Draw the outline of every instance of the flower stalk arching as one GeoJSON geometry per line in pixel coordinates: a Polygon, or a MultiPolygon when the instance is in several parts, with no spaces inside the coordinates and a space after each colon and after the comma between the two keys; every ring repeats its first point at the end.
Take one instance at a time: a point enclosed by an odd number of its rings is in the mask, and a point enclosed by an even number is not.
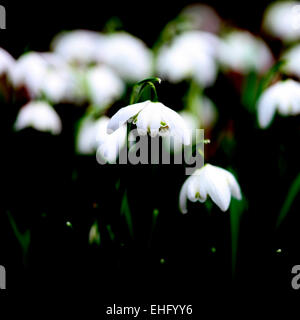
{"type": "Polygon", "coordinates": [[[156,77],[154,78],[148,78],[141,81],[134,86],[133,89],[130,99],[130,104],[133,104],[138,102],[145,88],[150,87],[152,93],[151,98],[152,101],[154,102],[158,102],[158,97],[155,85],[155,83],[161,83],[161,79],[156,77]]]}

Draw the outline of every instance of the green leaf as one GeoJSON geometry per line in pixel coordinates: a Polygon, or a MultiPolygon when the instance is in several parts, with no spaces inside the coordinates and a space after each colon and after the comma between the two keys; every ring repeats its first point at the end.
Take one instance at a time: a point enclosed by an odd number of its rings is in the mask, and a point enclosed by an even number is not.
{"type": "Polygon", "coordinates": [[[127,191],[125,190],[121,204],[121,208],[120,213],[125,216],[125,220],[126,220],[130,236],[133,238],[133,227],[131,209],[130,211],[129,204],[127,195],[127,191]]]}
{"type": "Polygon", "coordinates": [[[300,191],[300,173],[299,173],[291,185],[282,207],[280,211],[278,219],[277,220],[276,227],[277,229],[285,218],[291,207],[297,195],[300,191]]]}
{"type": "Polygon", "coordinates": [[[7,213],[9,221],[11,225],[13,231],[18,241],[21,246],[23,254],[23,259],[24,263],[26,263],[27,255],[31,239],[31,235],[30,230],[27,230],[23,233],[20,232],[14,219],[11,213],[8,211],[7,213]]]}

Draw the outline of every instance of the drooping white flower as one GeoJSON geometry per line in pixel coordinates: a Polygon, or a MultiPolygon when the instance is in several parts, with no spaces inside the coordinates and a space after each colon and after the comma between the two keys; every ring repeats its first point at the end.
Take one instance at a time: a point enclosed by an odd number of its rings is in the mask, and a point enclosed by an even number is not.
{"type": "Polygon", "coordinates": [[[219,50],[219,60],[221,64],[224,68],[240,73],[245,74],[251,71],[255,71],[260,73],[265,71],[269,69],[273,63],[273,57],[270,50],[262,39],[259,38],[246,31],[232,31],[226,35],[220,45],[219,50]]]}
{"type": "Polygon", "coordinates": [[[103,41],[103,36],[99,33],[93,31],[83,30],[73,30],[75,31],[64,32],[57,35],[53,40],[51,46],[52,50],[62,57],[70,63],[81,65],[87,65],[94,62],[97,62],[99,52],[101,49],[103,41]]]}
{"type": "Polygon", "coordinates": [[[14,58],[6,51],[2,48],[0,48],[0,76],[4,75],[2,74],[7,74],[9,71],[13,66],[15,62],[14,58]]]}
{"type": "Polygon", "coordinates": [[[290,115],[295,115],[300,114],[300,83],[290,79],[278,82],[266,89],[263,93],[259,99],[258,104],[258,121],[261,128],[265,128],[271,123],[276,111],[285,116],[290,115]]]}
{"type": "Polygon", "coordinates": [[[200,31],[188,31],[176,37],[170,46],[163,46],[158,53],[156,68],[160,76],[167,79],[171,82],[176,83],[186,79],[192,78],[200,85],[204,88],[213,84],[216,78],[217,73],[216,58],[219,42],[218,38],[212,34],[200,31]]]}
{"type": "Polygon", "coordinates": [[[266,31],[271,35],[283,41],[289,42],[294,41],[300,39],[300,19],[299,21],[300,13],[300,2],[294,1],[277,1],[277,2],[270,4],[265,13],[263,21],[263,26],[266,31]]]}
{"type": "Polygon", "coordinates": [[[116,32],[105,36],[103,44],[98,53],[98,61],[107,64],[113,69],[125,80],[131,82],[137,82],[151,76],[153,64],[152,60],[153,58],[150,49],[139,39],[125,32],[116,32]]]}
{"type": "Polygon", "coordinates": [[[198,201],[205,202],[208,195],[222,211],[228,210],[230,204],[231,196],[239,200],[242,198],[239,184],[233,175],[228,171],[222,168],[208,164],[206,164],[201,168],[196,170],[184,183],[180,191],[179,202],[180,209],[182,213],[187,213],[187,200],[194,202],[198,201]]]}
{"type": "Polygon", "coordinates": [[[34,52],[30,52],[21,56],[16,62],[13,68],[10,69],[9,77],[12,83],[15,88],[19,88],[24,86],[27,88],[31,98],[36,98],[40,94],[42,87],[47,68],[47,63],[43,57],[38,53],[34,52]]]}
{"type": "Polygon", "coordinates": [[[300,77],[300,45],[295,45],[297,46],[294,46],[285,52],[282,56],[282,59],[286,62],[282,65],[282,69],[286,74],[298,77],[299,79],[300,77]]]}
{"type": "Polygon", "coordinates": [[[18,131],[28,127],[31,127],[39,131],[45,132],[49,132],[55,135],[59,134],[62,129],[62,124],[60,119],[58,115],[51,105],[45,102],[41,101],[31,101],[20,109],[14,127],[16,131],[18,131]]]}
{"type": "Polygon", "coordinates": [[[173,110],[158,102],[153,102],[149,100],[143,102],[130,105],[119,110],[111,119],[108,125],[107,130],[108,134],[114,131],[127,122],[133,122],[137,127],[138,133],[145,136],[148,132],[153,137],[157,135],[162,135],[171,134],[178,135],[186,146],[190,143],[190,133],[183,119],[173,110]]]}
{"type": "Polygon", "coordinates": [[[86,77],[88,90],[91,103],[101,108],[106,107],[121,97],[124,91],[125,87],[123,82],[118,76],[118,75],[106,66],[102,65],[100,66],[94,67],[88,70],[86,77]]]}

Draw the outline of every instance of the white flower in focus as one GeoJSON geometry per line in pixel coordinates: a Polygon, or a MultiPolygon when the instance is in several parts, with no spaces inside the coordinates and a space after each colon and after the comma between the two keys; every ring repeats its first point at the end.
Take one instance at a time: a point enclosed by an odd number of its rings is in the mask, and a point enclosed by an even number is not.
{"type": "Polygon", "coordinates": [[[102,108],[106,107],[121,97],[125,89],[124,83],[111,69],[107,67],[102,65],[102,66],[93,67],[88,71],[86,76],[88,89],[91,103],[102,108]]]}
{"type": "Polygon", "coordinates": [[[137,127],[138,133],[145,136],[148,132],[153,137],[157,135],[164,135],[168,134],[172,135],[176,135],[180,137],[182,142],[186,145],[190,144],[190,133],[183,119],[173,110],[158,102],[153,102],[149,100],[143,102],[130,105],[119,110],[111,119],[108,125],[107,130],[108,134],[114,131],[127,122],[133,122],[137,127]]]}
{"type": "Polygon", "coordinates": [[[230,204],[231,196],[239,200],[242,198],[239,184],[233,175],[228,171],[219,167],[207,164],[201,168],[196,170],[193,175],[187,178],[182,187],[180,192],[179,201],[180,209],[182,213],[187,213],[187,200],[194,202],[199,201],[203,203],[206,201],[208,195],[222,211],[228,210],[230,204]]]}
{"type": "Polygon", "coordinates": [[[219,42],[218,38],[212,34],[200,31],[189,31],[180,35],[175,38],[170,46],[163,46],[160,50],[158,54],[156,68],[160,76],[167,79],[171,82],[176,83],[189,78],[193,78],[197,83],[203,87],[209,86],[213,84],[216,78],[217,73],[216,58],[219,42]]]}
{"type": "Polygon", "coordinates": [[[296,76],[296,77],[300,78],[300,45],[297,45],[291,48],[282,55],[282,58],[285,62],[282,67],[282,70],[286,73],[290,75],[296,76]]]}
{"type": "Polygon", "coordinates": [[[258,101],[258,121],[261,128],[266,128],[271,123],[276,111],[285,116],[290,115],[295,115],[300,114],[300,83],[290,79],[289,80],[281,81],[274,84],[264,91],[258,101]]]}
{"type": "Polygon", "coordinates": [[[138,82],[152,75],[153,60],[152,53],[148,47],[139,39],[131,35],[124,32],[118,32],[106,35],[102,47],[98,54],[98,61],[107,64],[113,69],[125,80],[131,82],[138,82]]]}
{"type": "Polygon", "coordinates": [[[41,101],[32,101],[27,104],[21,108],[18,114],[14,127],[16,131],[18,131],[28,127],[32,127],[36,130],[44,132],[49,132],[55,135],[59,134],[62,129],[62,124],[60,119],[58,115],[51,105],[45,102],[41,101]]]}
{"type": "Polygon", "coordinates": [[[87,65],[94,62],[97,62],[98,58],[98,54],[101,49],[102,44],[103,40],[103,36],[99,33],[93,31],[83,30],[76,30],[74,31],[64,32],[57,35],[54,39],[51,45],[52,50],[62,57],[67,61],[71,63],[82,65],[87,65]]]}
{"type": "Polygon", "coordinates": [[[0,48],[0,76],[4,75],[2,74],[7,74],[13,67],[15,62],[14,58],[6,51],[4,49],[0,48]]]}
{"type": "Polygon", "coordinates": [[[260,73],[265,71],[269,69],[273,63],[273,57],[271,52],[263,40],[259,38],[254,36],[250,33],[245,31],[233,31],[226,35],[220,45],[219,58],[220,63],[227,69],[244,74],[252,70],[260,73]]]}
{"type": "Polygon", "coordinates": [[[278,1],[271,4],[267,9],[264,16],[263,22],[263,26],[266,31],[271,35],[283,41],[289,42],[294,41],[300,39],[300,2],[294,1],[278,1]]]}

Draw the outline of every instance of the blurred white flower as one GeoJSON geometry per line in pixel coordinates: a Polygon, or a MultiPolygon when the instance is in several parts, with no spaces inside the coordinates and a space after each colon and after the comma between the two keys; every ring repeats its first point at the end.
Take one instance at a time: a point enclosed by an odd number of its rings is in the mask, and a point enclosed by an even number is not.
{"type": "Polygon", "coordinates": [[[285,116],[290,115],[295,115],[300,114],[300,83],[290,79],[278,82],[271,86],[263,92],[258,102],[258,121],[261,128],[266,128],[271,123],[276,111],[285,116]]]}
{"type": "Polygon", "coordinates": [[[193,175],[187,178],[182,187],[180,192],[179,201],[180,209],[182,213],[187,213],[187,200],[194,202],[198,201],[205,202],[208,194],[214,203],[223,211],[228,210],[230,202],[232,196],[240,201],[242,197],[239,185],[234,176],[228,171],[219,167],[207,164],[201,168],[196,170],[193,175]]]}
{"type": "Polygon", "coordinates": [[[73,30],[75,31],[63,32],[57,35],[53,40],[51,46],[52,50],[62,57],[67,61],[78,65],[87,65],[94,62],[97,62],[98,58],[99,51],[101,50],[103,42],[103,36],[99,33],[93,31],[83,30],[73,30]]]}
{"type": "Polygon", "coordinates": [[[113,132],[128,121],[136,124],[139,135],[145,135],[148,133],[153,137],[157,135],[162,135],[171,134],[178,135],[183,143],[187,145],[190,144],[190,133],[183,119],[173,110],[158,102],[153,102],[149,100],[143,102],[130,105],[119,110],[111,119],[106,130],[109,133],[113,132]]]}
{"type": "Polygon", "coordinates": [[[152,75],[153,60],[152,53],[148,47],[139,39],[125,32],[118,32],[106,35],[101,49],[98,53],[98,60],[108,65],[112,68],[125,80],[131,82],[135,82],[140,81],[152,75]]]}
{"type": "Polygon", "coordinates": [[[59,134],[62,129],[62,124],[60,119],[58,115],[51,105],[45,102],[41,101],[31,101],[20,109],[14,127],[16,131],[18,131],[28,127],[32,127],[36,130],[44,132],[49,132],[55,135],[59,134]]]}
{"type": "Polygon", "coordinates": [[[282,57],[285,62],[282,67],[282,70],[286,73],[290,75],[296,76],[296,77],[300,78],[300,45],[295,45],[297,46],[294,46],[285,52],[282,56],[282,57]]]}
{"type": "Polygon", "coordinates": [[[189,78],[193,78],[197,83],[203,87],[209,86],[213,84],[216,78],[217,72],[216,60],[215,60],[219,44],[219,39],[212,34],[200,31],[188,31],[176,37],[170,46],[163,46],[158,52],[156,68],[160,76],[167,79],[171,82],[176,83],[189,78]]]}
{"type": "Polygon", "coordinates": [[[221,19],[213,8],[209,6],[204,4],[197,3],[195,4],[191,4],[184,8],[179,16],[184,18],[186,23],[190,24],[189,28],[193,29],[205,31],[213,33],[218,33],[221,23],[221,19]]]}
{"type": "Polygon", "coordinates": [[[96,120],[91,117],[87,116],[88,117],[83,118],[79,124],[76,142],[76,149],[79,154],[84,154],[88,155],[93,154],[96,152],[98,146],[96,141],[97,131],[102,129],[101,128],[101,127],[106,125],[107,122],[105,117],[96,120]]]}
{"type": "Polygon", "coordinates": [[[92,104],[102,108],[106,107],[121,97],[125,89],[125,86],[122,80],[109,68],[106,66],[102,65],[100,66],[94,67],[87,71],[86,80],[87,78],[87,84],[90,100],[92,104]]]}
{"type": "Polygon", "coordinates": [[[102,163],[103,158],[106,162],[113,163],[117,160],[119,153],[126,143],[127,134],[127,130],[126,125],[123,125],[112,133],[108,135],[107,130],[108,124],[110,119],[106,117],[101,117],[104,119],[101,128],[97,131],[97,135],[96,139],[98,147],[97,152],[97,156],[98,162],[102,163]]]}
{"type": "Polygon", "coordinates": [[[88,116],[82,120],[80,124],[78,133],[76,146],[78,154],[84,154],[89,155],[97,153],[97,158],[100,163],[100,158],[110,163],[115,162],[118,156],[119,152],[126,142],[126,126],[124,125],[114,132],[115,133],[109,134],[107,132],[107,126],[109,122],[110,118],[103,116],[96,120],[88,116]]]}
{"type": "Polygon", "coordinates": [[[219,54],[219,60],[222,66],[228,69],[240,73],[245,74],[249,72],[249,71],[264,72],[272,66],[273,62],[273,57],[271,52],[263,40],[257,37],[246,31],[232,31],[225,36],[221,42],[219,54]]]}
{"type": "Polygon", "coordinates": [[[300,39],[300,2],[294,1],[277,1],[277,2],[270,4],[268,8],[266,9],[263,21],[263,28],[271,35],[275,37],[287,42],[294,41],[300,39]]]}
{"type": "Polygon", "coordinates": [[[15,62],[14,58],[6,51],[2,48],[0,48],[0,76],[4,75],[2,74],[7,74],[13,67],[15,62]]]}
{"type": "Polygon", "coordinates": [[[68,102],[78,104],[82,102],[85,98],[84,85],[83,81],[84,77],[83,71],[73,69],[62,60],[62,58],[53,53],[46,53],[30,52],[21,56],[10,70],[9,77],[13,85],[17,89],[22,87],[26,88],[31,99],[36,99],[41,97],[44,95],[53,103],[68,102]]]}
{"type": "Polygon", "coordinates": [[[31,98],[35,98],[39,95],[41,91],[44,78],[47,68],[47,63],[43,57],[38,53],[34,52],[30,52],[21,56],[16,62],[13,68],[10,69],[9,77],[12,83],[15,88],[19,88],[25,86],[28,90],[29,94],[31,98]]]}

